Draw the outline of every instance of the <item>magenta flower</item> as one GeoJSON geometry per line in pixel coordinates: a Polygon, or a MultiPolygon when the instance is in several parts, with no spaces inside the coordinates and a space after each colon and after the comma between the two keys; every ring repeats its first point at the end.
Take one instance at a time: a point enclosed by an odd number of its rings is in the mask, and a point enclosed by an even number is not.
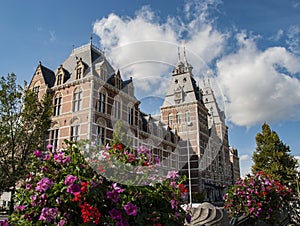
{"type": "Polygon", "coordinates": [[[52,187],[53,183],[49,178],[45,177],[46,178],[43,178],[38,182],[36,187],[36,191],[42,192],[47,190],[52,187]]]}
{"type": "Polygon", "coordinates": [[[127,220],[126,219],[122,219],[120,222],[116,222],[116,226],[129,226],[129,224],[127,220]]]}
{"type": "Polygon", "coordinates": [[[74,183],[77,179],[77,177],[73,175],[69,174],[69,176],[68,174],[64,182],[65,185],[69,185],[74,183]]]}
{"type": "Polygon", "coordinates": [[[64,165],[65,163],[69,163],[70,161],[70,157],[65,155],[63,152],[59,152],[58,154],[54,154],[54,160],[59,163],[64,165]]]}
{"type": "Polygon", "coordinates": [[[112,219],[116,219],[121,220],[122,218],[122,212],[121,211],[114,208],[113,209],[109,211],[109,214],[112,219]]]}
{"type": "Polygon", "coordinates": [[[127,203],[129,204],[124,205],[124,209],[128,216],[129,215],[136,216],[137,214],[137,206],[132,203],[127,203]]]}
{"type": "Polygon", "coordinates": [[[22,206],[15,206],[14,209],[15,211],[19,211],[19,212],[23,211],[26,207],[25,205],[20,205],[22,206]]]}
{"type": "Polygon", "coordinates": [[[44,160],[50,160],[51,158],[51,157],[48,153],[44,158],[44,160]]]}
{"type": "Polygon", "coordinates": [[[68,186],[70,187],[67,188],[67,192],[73,194],[73,195],[81,193],[81,189],[80,185],[76,184],[72,184],[68,186]]]}
{"type": "Polygon", "coordinates": [[[53,222],[56,217],[58,213],[58,208],[52,208],[44,207],[42,210],[42,212],[39,218],[39,220],[41,220],[47,222],[53,222]]]}
{"type": "Polygon", "coordinates": [[[42,158],[43,155],[42,154],[39,150],[35,150],[34,153],[35,156],[39,158],[42,158]]]}
{"type": "Polygon", "coordinates": [[[63,219],[59,221],[57,225],[58,226],[63,226],[68,223],[67,222],[67,221],[63,219]]]}
{"type": "Polygon", "coordinates": [[[166,177],[168,179],[175,179],[179,177],[178,172],[176,171],[169,171],[166,177]]]}

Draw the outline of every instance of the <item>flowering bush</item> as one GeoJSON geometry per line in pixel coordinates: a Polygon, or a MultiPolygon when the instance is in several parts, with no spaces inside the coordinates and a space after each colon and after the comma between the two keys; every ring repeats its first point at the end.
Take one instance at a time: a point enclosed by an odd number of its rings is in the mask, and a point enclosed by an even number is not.
{"type": "Polygon", "coordinates": [[[259,172],[253,176],[249,176],[236,182],[236,184],[230,188],[227,193],[224,197],[225,201],[225,207],[229,212],[232,218],[241,215],[247,215],[251,218],[259,219],[272,224],[277,223],[279,211],[283,208],[285,201],[287,201],[291,195],[291,190],[287,187],[283,185],[278,181],[273,179],[268,175],[262,172],[259,172]]]}
{"type": "MultiPolygon", "coordinates": [[[[155,226],[164,225],[183,225],[187,216],[187,212],[180,207],[187,191],[183,184],[183,179],[174,171],[170,171],[164,179],[157,183],[153,181],[152,185],[138,186],[117,183],[98,174],[87,162],[85,157],[81,154],[77,144],[68,142],[68,148],[61,150],[55,150],[49,145],[44,153],[38,150],[34,151],[30,168],[30,174],[20,183],[20,187],[17,191],[15,198],[17,205],[14,212],[9,218],[10,223],[14,225],[56,225],[60,226],[67,225],[115,225],[119,226],[134,225],[151,225],[155,226]]],[[[157,165],[158,159],[151,161],[150,151],[142,146],[134,156],[134,151],[127,148],[123,148],[121,144],[112,144],[111,147],[106,147],[104,152],[110,154],[106,156],[106,163],[120,158],[126,166],[132,164],[137,166],[147,164],[151,165],[154,161],[157,165]]],[[[97,168],[101,169],[101,164],[97,168]]]]}

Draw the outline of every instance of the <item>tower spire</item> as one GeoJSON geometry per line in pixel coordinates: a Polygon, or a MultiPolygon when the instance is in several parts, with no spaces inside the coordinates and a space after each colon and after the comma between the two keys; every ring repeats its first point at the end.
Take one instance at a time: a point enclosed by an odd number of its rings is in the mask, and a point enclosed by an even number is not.
{"type": "Polygon", "coordinates": [[[179,63],[181,60],[180,51],[180,47],[178,45],[178,59],[179,63]]]}

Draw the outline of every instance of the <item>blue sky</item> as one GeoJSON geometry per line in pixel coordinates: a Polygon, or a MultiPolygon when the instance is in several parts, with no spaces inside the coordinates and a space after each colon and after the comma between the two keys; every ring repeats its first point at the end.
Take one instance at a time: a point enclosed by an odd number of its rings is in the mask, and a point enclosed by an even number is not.
{"type": "Polygon", "coordinates": [[[1,30],[0,41],[0,75],[6,75],[13,71],[21,84],[25,80],[29,82],[39,62],[54,70],[66,59],[74,47],[78,47],[89,42],[92,33],[94,44],[103,49],[115,68],[120,68],[125,77],[133,76],[137,97],[141,99],[151,96],[163,98],[169,81],[169,72],[177,61],[177,47],[186,43],[187,57],[194,67],[195,78],[201,83],[204,76],[211,77],[219,101],[226,113],[229,127],[230,144],[238,149],[241,160],[242,175],[250,171],[252,153],[255,149],[255,135],[260,132],[262,123],[267,122],[279,135],[283,142],[290,146],[293,155],[300,156],[300,141],[299,137],[300,117],[300,0],[232,0],[222,1],[218,0],[190,1],[144,1],[90,0],[85,2],[76,0],[28,1],[9,0],[1,2],[0,15],[0,26],[1,30]]]}

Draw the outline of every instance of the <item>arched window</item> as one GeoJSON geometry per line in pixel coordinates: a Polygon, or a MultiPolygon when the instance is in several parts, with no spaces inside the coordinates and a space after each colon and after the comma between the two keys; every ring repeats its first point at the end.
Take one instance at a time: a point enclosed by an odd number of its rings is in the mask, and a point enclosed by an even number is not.
{"type": "Polygon", "coordinates": [[[61,113],[61,111],[62,97],[61,93],[57,93],[55,96],[54,103],[53,115],[56,116],[60,115],[61,113]]]}
{"type": "Polygon", "coordinates": [[[80,88],[76,88],[73,95],[73,112],[75,112],[81,110],[82,100],[82,90],[80,88]]]}

